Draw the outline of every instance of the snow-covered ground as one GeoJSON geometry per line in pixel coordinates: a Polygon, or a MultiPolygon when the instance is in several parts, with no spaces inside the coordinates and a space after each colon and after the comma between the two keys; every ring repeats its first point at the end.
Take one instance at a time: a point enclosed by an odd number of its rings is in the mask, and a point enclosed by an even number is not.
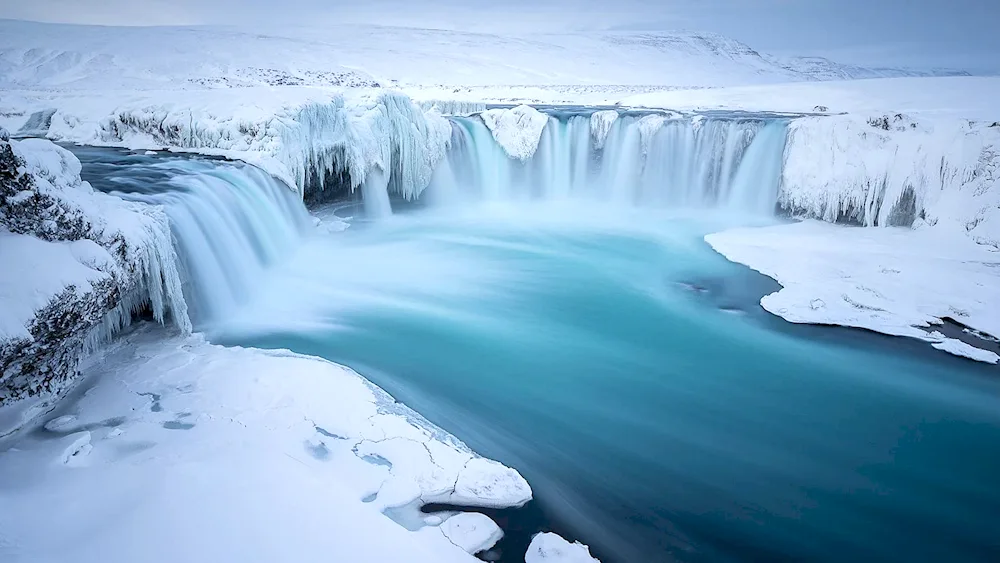
{"type": "Polygon", "coordinates": [[[755,51],[752,47],[718,34],[690,32],[615,32],[496,34],[367,25],[279,28],[192,27],[116,28],[26,23],[0,20],[0,85],[9,87],[140,88],[227,87],[297,85],[329,86],[468,85],[650,85],[683,87],[770,83],[899,75],[911,75],[913,71],[885,69],[874,70],[844,65],[822,59],[780,59],[755,51]]]}
{"type": "Polygon", "coordinates": [[[799,223],[761,228],[737,229],[709,235],[705,238],[713,248],[733,261],[745,264],[781,283],[782,289],[761,299],[761,304],[766,310],[791,322],[851,326],[888,334],[917,338],[954,354],[996,364],[1000,358],[995,353],[968,345],[934,330],[946,318],[991,335],[1000,334],[1000,251],[977,243],[960,231],[947,229],[861,228],[808,220],[799,223]]]}
{"type": "Polygon", "coordinates": [[[411,561],[444,562],[477,561],[470,554],[490,547],[503,533],[488,517],[461,513],[421,514],[419,505],[429,502],[497,508],[519,506],[531,499],[531,489],[516,471],[481,457],[350,370],[322,360],[288,353],[213,346],[199,337],[173,336],[147,326],[130,334],[90,361],[88,382],[44,421],[44,427],[19,440],[0,457],[0,560],[13,562],[74,561],[411,561]]]}

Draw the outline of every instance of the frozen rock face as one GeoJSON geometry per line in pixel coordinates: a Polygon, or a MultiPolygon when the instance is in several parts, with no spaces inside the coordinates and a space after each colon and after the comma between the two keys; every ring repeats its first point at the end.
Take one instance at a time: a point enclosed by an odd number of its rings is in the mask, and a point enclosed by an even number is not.
{"type": "Polygon", "coordinates": [[[778,205],[789,213],[833,222],[875,226],[921,227],[948,224],[964,231],[979,244],[1000,248],[1000,128],[959,120],[913,120],[903,114],[879,115],[864,119],[854,116],[796,118],[790,126],[778,205]]]}
{"type": "Polygon", "coordinates": [[[425,112],[407,97],[394,92],[383,92],[348,101],[341,95],[326,96],[313,92],[301,103],[261,109],[235,108],[224,100],[219,107],[165,103],[124,105],[94,123],[91,118],[81,119],[69,111],[56,112],[48,135],[52,138],[145,148],[169,146],[215,154],[219,153],[255,164],[287,183],[304,196],[333,191],[333,197],[342,197],[363,186],[371,173],[377,170],[388,174],[386,190],[407,199],[415,199],[429,183],[435,166],[443,159],[451,138],[451,124],[436,111],[425,112]]]}
{"type": "Polygon", "coordinates": [[[578,542],[570,543],[555,533],[540,533],[533,537],[525,556],[525,563],[601,563],[598,559],[591,556],[588,547],[578,542]]]}
{"type": "Polygon", "coordinates": [[[129,323],[134,312],[147,308],[162,322],[170,311],[175,324],[185,331],[190,329],[166,217],[160,210],[130,203],[96,192],[80,178],[80,163],[71,153],[49,142],[40,140],[10,141],[5,131],[0,139],[0,251],[4,263],[0,279],[0,405],[42,393],[57,393],[73,380],[81,355],[129,323]]]}
{"type": "Polygon", "coordinates": [[[525,162],[533,156],[538,147],[542,133],[549,119],[546,115],[527,105],[521,105],[511,109],[495,109],[486,111],[481,114],[482,120],[492,133],[496,141],[511,158],[525,162]]]}

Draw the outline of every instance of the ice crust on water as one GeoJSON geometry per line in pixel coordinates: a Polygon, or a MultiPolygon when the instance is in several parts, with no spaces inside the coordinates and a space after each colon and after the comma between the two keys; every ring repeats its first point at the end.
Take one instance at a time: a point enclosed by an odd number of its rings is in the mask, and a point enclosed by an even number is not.
{"type": "Polygon", "coordinates": [[[601,563],[598,559],[591,556],[588,547],[578,542],[570,543],[555,533],[547,532],[536,534],[532,539],[525,556],[525,563],[601,563]]]}
{"type": "Polygon", "coordinates": [[[288,352],[219,347],[205,342],[200,336],[172,337],[149,325],[112,344],[87,368],[104,374],[74,406],[76,419],[59,419],[48,426],[61,432],[87,428],[59,440],[36,440],[26,433],[16,447],[0,453],[0,473],[21,485],[16,489],[0,490],[0,529],[26,559],[92,562],[201,560],[206,554],[251,561],[293,558],[297,560],[474,562],[470,554],[493,545],[503,533],[486,516],[460,513],[443,521],[418,520],[417,530],[409,531],[381,513],[384,504],[443,502],[459,497],[464,504],[495,507],[520,506],[532,497],[526,482],[511,477],[512,470],[479,457],[458,440],[434,426],[349,369],[325,361],[288,352]],[[52,541],[53,526],[79,542],[52,541]],[[88,524],[96,516],[104,524],[96,529],[88,524]],[[482,498],[472,496],[474,491],[487,491],[482,498]]]}
{"type": "Polygon", "coordinates": [[[524,162],[531,158],[537,149],[543,132],[549,120],[548,116],[527,105],[520,105],[510,109],[493,109],[485,111],[480,114],[483,121],[492,134],[497,143],[501,146],[509,157],[524,162]]]}

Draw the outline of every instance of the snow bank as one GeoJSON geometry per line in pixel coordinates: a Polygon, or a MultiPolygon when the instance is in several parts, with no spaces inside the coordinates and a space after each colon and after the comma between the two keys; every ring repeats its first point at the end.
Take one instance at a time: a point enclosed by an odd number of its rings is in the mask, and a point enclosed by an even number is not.
{"type": "Polygon", "coordinates": [[[837,225],[809,220],[797,224],[732,230],[706,236],[705,240],[716,250],[732,261],[744,264],[778,281],[783,289],[762,298],[761,304],[766,310],[791,322],[850,326],[892,335],[912,337],[932,343],[938,349],[990,363],[1000,360],[995,353],[978,349],[933,330],[945,317],[990,335],[1000,334],[1000,251],[975,243],[960,230],[941,227],[912,230],[899,228],[874,229],[837,225]]]}
{"type": "Polygon", "coordinates": [[[1000,127],[960,120],[914,120],[900,113],[863,119],[855,116],[814,117],[793,120],[789,128],[779,205],[791,213],[836,222],[849,222],[869,226],[917,226],[950,223],[966,232],[977,242],[1000,248],[1000,127]]]}
{"type": "Polygon", "coordinates": [[[525,563],[600,563],[598,559],[591,556],[588,547],[578,542],[570,543],[558,535],[550,532],[537,534],[533,537],[525,556],[525,563]]]}
{"type": "Polygon", "coordinates": [[[508,484],[506,490],[481,498],[465,498],[470,504],[518,506],[531,498],[530,488],[510,469],[477,456],[462,443],[431,424],[352,371],[324,360],[283,352],[212,346],[199,337],[169,337],[148,325],[116,342],[84,370],[96,382],[76,401],[57,406],[52,423],[24,435],[0,456],[0,473],[19,486],[0,489],[0,553],[12,553],[14,560],[102,562],[240,561],[475,562],[470,552],[493,545],[501,531],[485,516],[459,513],[445,520],[416,512],[421,503],[448,498],[465,482],[508,484]],[[403,506],[410,503],[415,519],[393,521],[386,505],[403,506]]]}
{"type": "Polygon", "coordinates": [[[549,117],[526,105],[521,105],[511,109],[493,109],[481,113],[482,120],[492,133],[495,140],[511,158],[524,162],[530,159],[538,148],[543,130],[548,122],[549,117]]]}
{"type": "Polygon", "coordinates": [[[79,358],[131,322],[133,313],[147,306],[158,321],[164,322],[168,313],[181,331],[191,331],[168,223],[161,209],[127,202],[95,191],[79,177],[81,165],[71,153],[45,140],[0,141],[0,251],[4,264],[0,278],[0,404],[43,392],[57,393],[73,378],[79,358]]]}

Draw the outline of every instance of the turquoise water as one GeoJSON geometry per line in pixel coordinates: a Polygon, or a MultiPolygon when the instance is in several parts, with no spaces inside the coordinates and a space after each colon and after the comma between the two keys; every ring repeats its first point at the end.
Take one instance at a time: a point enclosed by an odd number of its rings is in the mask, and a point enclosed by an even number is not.
{"type": "MultiPolygon", "coordinates": [[[[311,237],[279,270],[262,280],[255,299],[212,336],[222,343],[293,349],[349,365],[483,454],[517,468],[531,482],[545,526],[587,543],[604,562],[769,560],[1000,561],[1000,383],[998,370],[947,356],[918,343],[841,330],[798,329],[765,315],[756,302],[774,283],[717,255],[702,241],[702,235],[746,221],[710,215],[678,216],[659,212],[539,203],[525,206],[473,206],[445,212],[417,211],[377,224],[354,225],[344,233],[311,237]]],[[[524,558],[522,553],[504,553],[505,562],[524,558]]]]}

